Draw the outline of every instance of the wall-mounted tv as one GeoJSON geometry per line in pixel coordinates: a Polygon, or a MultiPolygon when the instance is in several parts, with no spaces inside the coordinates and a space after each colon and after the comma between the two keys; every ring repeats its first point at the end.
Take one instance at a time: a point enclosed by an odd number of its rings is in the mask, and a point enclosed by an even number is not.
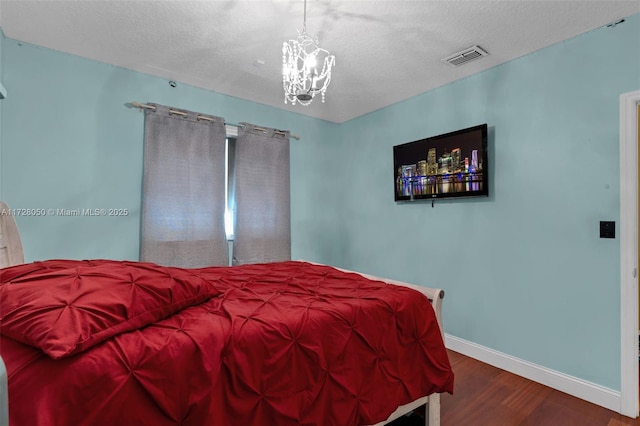
{"type": "Polygon", "coordinates": [[[457,197],[488,196],[487,123],[468,128],[399,145],[393,146],[395,201],[408,201],[457,197]]]}

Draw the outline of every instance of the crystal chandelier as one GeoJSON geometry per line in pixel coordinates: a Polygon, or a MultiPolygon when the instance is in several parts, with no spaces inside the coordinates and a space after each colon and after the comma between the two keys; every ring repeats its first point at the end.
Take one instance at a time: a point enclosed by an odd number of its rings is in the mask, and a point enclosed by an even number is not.
{"type": "Polygon", "coordinates": [[[335,57],[326,50],[319,47],[317,38],[313,38],[306,33],[306,0],[304,0],[304,19],[302,31],[298,30],[298,40],[291,40],[283,43],[283,85],[286,105],[289,101],[293,106],[298,102],[304,106],[308,106],[319,92],[322,96],[322,102],[324,103],[326,90],[331,80],[331,70],[335,63],[335,57]]]}

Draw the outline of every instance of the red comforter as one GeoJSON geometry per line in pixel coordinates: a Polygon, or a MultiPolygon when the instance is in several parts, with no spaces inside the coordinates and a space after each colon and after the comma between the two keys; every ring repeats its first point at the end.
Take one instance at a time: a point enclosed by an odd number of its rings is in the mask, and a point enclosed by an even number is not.
{"type": "Polygon", "coordinates": [[[10,425],[222,425],[353,425],[372,424],[386,419],[397,406],[434,392],[453,392],[453,376],[432,306],[421,293],[319,265],[297,262],[191,269],[173,268],[138,262],[53,260],[11,267],[0,270],[0,352],[8,369],[10,425]]]}

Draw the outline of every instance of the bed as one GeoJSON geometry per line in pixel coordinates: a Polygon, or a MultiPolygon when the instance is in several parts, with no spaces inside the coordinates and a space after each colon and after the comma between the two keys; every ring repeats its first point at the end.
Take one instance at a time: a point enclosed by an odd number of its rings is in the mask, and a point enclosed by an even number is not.
{"type": "Polygon", "coordinates": [[[453,378],[440,327],[443,291],[387,281],[324,265],[297,261],[227,267],[184,269],[132,261],[60,259],[19,264],[0,269],[0,353],[7,369],[10,425],[93,425],[100,424],[139,425],[383,425],[426,403],[428,424],[439,424],[439,393],[453,391],[453,378]]]}

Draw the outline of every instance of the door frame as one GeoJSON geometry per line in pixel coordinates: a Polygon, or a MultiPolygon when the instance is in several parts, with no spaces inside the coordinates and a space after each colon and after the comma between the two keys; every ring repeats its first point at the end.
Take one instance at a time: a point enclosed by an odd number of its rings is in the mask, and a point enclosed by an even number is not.
{"type": "Polygon", "coordinates": [[[638,321],[639,300],[638,295],[638,141],[638,106],[640,102],[640,90],[620,95],[620,276],[621,318],[621,402],[620,413],[631,418],[638,417],[639,402],[638,321]]]}

